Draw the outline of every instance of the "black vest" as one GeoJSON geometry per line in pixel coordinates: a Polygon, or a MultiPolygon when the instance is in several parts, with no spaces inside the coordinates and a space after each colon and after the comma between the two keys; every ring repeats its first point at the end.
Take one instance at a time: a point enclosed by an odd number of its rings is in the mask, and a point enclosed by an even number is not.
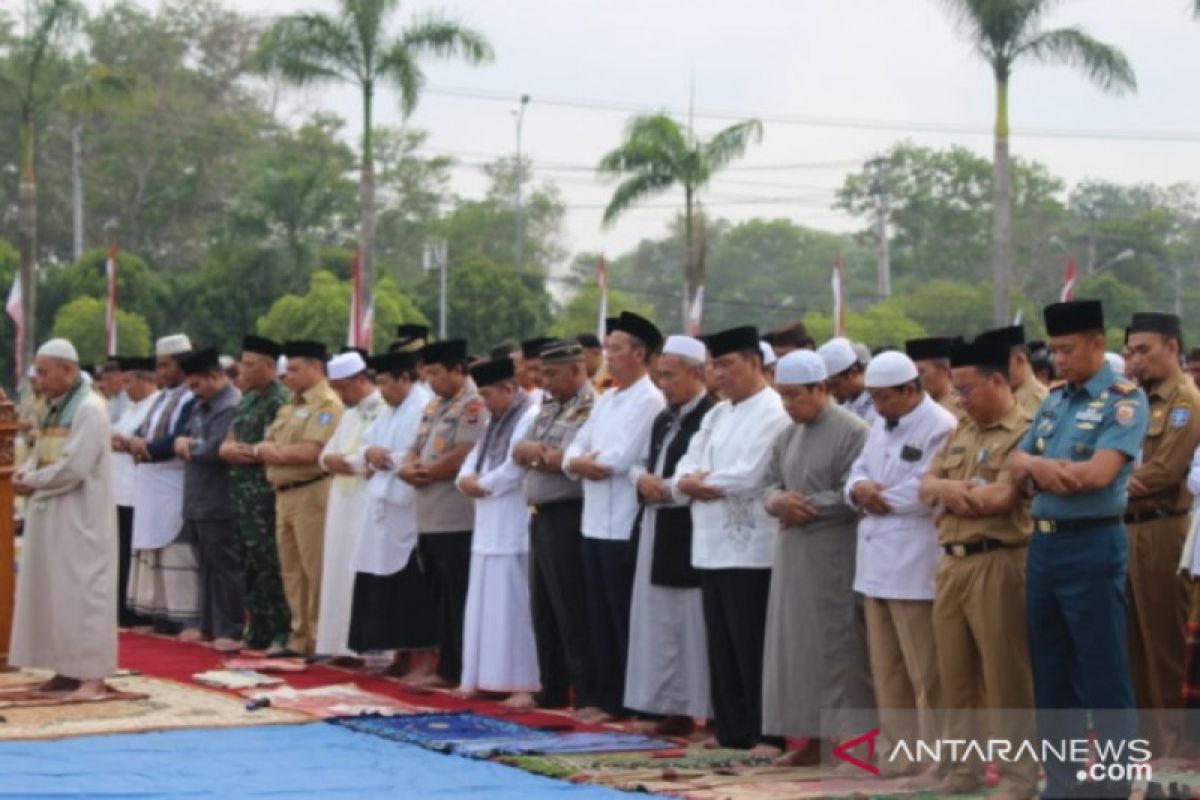
{"type": "MultiPolygon", "coordinates": [[[[657,507],[655,518],[655,541],[652,555],[650,580],[653,585],[676,588],[693,588],[699,586],[699,575],[691,563],[692,539],[692,521],[689,507],[657,507]]],[[[673,476],[677,464],[686,452],[691,439],[699,429],[704,416],[716,402],[706,394],[692,411],[682,418],[679,430],[667,448],[660,477],[669,478],[673,476]]],[[[656,468],[663,443],[672,423],[674,416],[668,408],[657,416],[652,427],[647,469],[653,472],[656,468]]]]}

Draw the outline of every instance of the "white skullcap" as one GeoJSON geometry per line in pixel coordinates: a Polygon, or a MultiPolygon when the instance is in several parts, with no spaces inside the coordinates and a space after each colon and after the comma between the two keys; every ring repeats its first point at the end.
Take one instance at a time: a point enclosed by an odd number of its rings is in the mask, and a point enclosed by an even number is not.
{"type": "Polygon", "coordinates": [[[824,381],[828,376],[827,370],[824,359],[812,350],[800,349],[791,352],[781,358],[776,365],[775,384],[780,385],[805,385],[818,383],[824,381]]]}
{"type": "Polygon", "coordinates": [[[852,346],[857,358],[859,364],[865,368],[870,362],[872,358],[871,352],[867,345],[861,342],[853,342],[852,346]]]}
{"type": "Polygon", "coordinates": [[[277,360],[276,367],[277,365],[277,376],[282,377],[286,375],[287,371],[288,360],[285,355],[280,355],[277,360]]]}
{"type": "Polygon", "coordinates": [[[826,370],[828,375],[837,375],[848,369],[857,362],[858,358],[851,342],[843,337],[836,337],[826,342],[817,350],[817,354],[824,360],[826,370]]]}
{"type": "Polygon", "coordinates": [[[355,351],[350,351],[333,357],[329,361],[327,367],[329,380],[339,380],[349,378],[359,374],[366,370],[366,364],[361,355],[355,351]]]}
{"type": "Polygon", "coordinates": [[[1114,373],[1119,376],[1124,376],[1126,368],[1125,359],[1119,354],[1111,352],[1105,352],[1105,358],[1114,373]]]}
{"type": "Polygon", "coordinates": [[[231,356],[222,354],[218,359],[219,366],[224,370],[227,370],[233,366],[236,362],[231,356]]]}
{"type": "Polygon", "coordinates": [[[36,355],[64,360],[78,364],[79,360],[76,349],[71,342],[63,338],[56,338],[47,341],[39,347],[36,355]]]}
{"type": "Polygon", "coordinates": [[[917,379],[918,371],[914,362],[904,353],[897,351],[888,351],[875,356],[867,367],[865,373],[865,385],[867,389],[889,388],[903,385],[917,379]]]}
{"type": "Polygon", "coordinates": [[[184,334],[175,334],[162,337],[156,341],[155,356],[171,356],[186,353],[192,350],[192,345],[188,336],[184,334]]]}
{"type": "Polygon", "coordinates": [[[706,349],[704,344],[696,338],[680,335],[671,335],[666,339],[662,351],[664,355],[670,354],[679,356],[703,363],[706,359],[706,349]]]}
{"type": "Polygon", "coordinates": [[[773,348],[768,342],[760,340],[759,344],[762,355],[763,363],[764,368],[776,364],[778,359],[773,348]]]}

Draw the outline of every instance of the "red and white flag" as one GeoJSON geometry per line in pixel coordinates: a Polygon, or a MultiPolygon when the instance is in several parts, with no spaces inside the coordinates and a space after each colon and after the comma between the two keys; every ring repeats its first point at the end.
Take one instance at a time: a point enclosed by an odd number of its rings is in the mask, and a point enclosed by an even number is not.
{"type": "Polygon", "coordinates": [[[689,336],[695,337],[699,336],[701,328],[704,299],[704,286],[702,285],[697,288],[689,313],[687,324],[687,332],[689,336]]]}
{"type": "Polygon", "coordinates": [[[1077,266],[1074,256],[1069,256],[1067,262],[1064,283],[1060,299],[1063,302],[1070,302],[1073,298],[1073,291],[1076,283],[1077,275],[1077,266]]]}
{"type": "Polygon", "coordinates": [[[359,328],[359,347],[369,352],[371,349],[373,338],[374,304],[374,294],[368,299],[365,309],[362,313],[359,328]]]}
{"type": "Polygon", "coordinates": [[[831,279],[833,303],[834,336],[840,337],[844,335],[844,323],[845,319],[843,283],[843,262],[842,255],[839,250],[835,256],[831,279]]]}
{"type": "Polygon", "coordinates": [[[106,355],[111,356],[117,355],[118,349],[118,331],[117,320],[118,298],[117,279],[118,275],[117,246],[114,241],[110,246],[106,263],[107,293],[106,316],[106,355]]]}
{"type": "Polygon", "coordinates": [[[601,343],[605,342],[607,333],[606,328],[606,320],[608,316],[607,287],[607,264],[604,256],[599,256],[596,268],[596,280],[599,291],[599,303],[597,327],[597,337],[601,343]]]}
{"type": "Polygon", "coordinates": [[[24,344],[24,332],[22,298],[22,287],[19,270],[14,275],[13,282],[6,303],[6,311],[15,324],[15,355],[14,359],[16,375],[16,385],[20,386],[25,377],[23,360],[24,344]]]}

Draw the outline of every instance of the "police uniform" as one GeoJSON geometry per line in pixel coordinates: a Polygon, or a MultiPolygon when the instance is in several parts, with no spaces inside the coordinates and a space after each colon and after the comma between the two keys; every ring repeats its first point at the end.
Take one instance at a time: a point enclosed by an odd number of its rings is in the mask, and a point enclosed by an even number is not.
{"type": "MultiPolygon", "coordinates": [[[[462,641],[474,519],[474,500],[458,491],[455,483],[457,467],[450,477],[415,488],[420,557],[427,567],[439,611],[439,646],[438,675],[446,681],[458,685],[462,667],[462,641]]],[[[458,394],[450,398],[435,396],[424,411],[413,450],[421,464],[429,466],[461,445],[476,443],[487,428],[488,413],[473,383],[468,379],[458,394]]],[[[422,351],[423,363],[448,365],[466,363],[466,343],[460,339],[427,345],[422,351]]]]}
{"type": "MultiPolygon", "coordinates": [[[[1200,394],[1188,374],[1179,369],[1148,391],[1150,420],[1139,463],[1132,476],[1146,486],[1147,495],[1130,500],[1125,517],[1129,538],[1128,576],[1131,612],[1128,626],[1130,669],[1139,709],[1179,709],[1182,705],[1185,638],[1189,585],[1177,572],[1187,532],[1193,496],[1185,485],[1191,459],[1200,441],[1200,394]]],[[[1178,738],[1178,726],[1166,715],[1152,714],[1142,720],[1142,727],[1156,755],[1170,755],[1178,738]]],[[[1135,314],[1130,333],[1147,331],[1169,336],[1179,336],[1180,321],[1169,314],[1135,314]]]]}
{"type": "MultiPolygon", "coordinates": [[[[1083,710],[1092,709],[1098,739],[1126,740],[1135,734],[1134,700],[1126,652],[1126,572],[1127,536],[1124,524],[1129,479],[1141,448],[1149,419],[1146,395],[1131,382],[1115,374],[1107,364],[1081,384],[1052,387],[1020,449],[1037,457],[1073,462],[1088,462],[1098,451],[1113,450],[1127,458],[1114,480],[1104,487],[1061,496],[1036,489],[1033,504],[1034,529],[1027,560],[1027,607],[1030,649],[1041,738],[1055,740],[1081,736],[1088,725],[1083,710]],[[1041,710],[1079,709],[1077,716],[1041,710]]],[[[1050,336],[1105,329],[1099,301],[1078,301],[1049,305],[1044,312],[1050,336]]],[[[1064,796],[1075,782],[1078,765],[1053,760],[1046,763],[1047,797],[1064,796]]]]}
{"type": "MultiPolygon", "coordinates": [[[[276,493],[276,536],[284,588],[291,616],[291,631],[287,649],[306,655],[314,651],[323,561],[324,527],[329,488],[328,476],[314,458],[312,464],[266,465],[266,477],[276,493]]],[[[282,446],[311,442],[324,446],[334,432],[342,414],[342,402],[323,378],[313,387],[294,395],[290,403],[282,407],[267,431],[264,440],[282,446]]],[[[289,348],[290,344],[284,346],[287,357],[316,357],[307,351],[301,353],[289,348]]]]}
{"type": "MultiPolygon", "coordinates": [[[[1028,500],[1023,497],[1007,512],[985,516],[958,516],[944,509],[938,520],[937,537],[944,554],[936,569],[933,627],[944,708],[1010,710],[991,719],[990,731],[979,730],[973,714],[946,714],[945,737],[982,740],[990,734],[1013,741],[1032,739],[1033,718],[1009,712],[1033,707],[1033,684],[1027,642],[1025,603],[1025,556],[1031,526],[1028,500]]],[[[930,474],[939,479],[1016,486],[1006,464],[1030,427],[1031,415],[1015,402],[1005,415],[985,427],[966,415],[931,465],[930,474]]],[[[1016,797],[1029,797],[1037,794],[1038,766],[1032,757],[999,763],[1000,791],[1016,797]]],[[[1003,345],[989,347],[977,345],[957,346],[951,353],[952,366],[1007,366],[1010,347],[1003,345]]],[[[952,766],[946,776],[957,791],[972,792],[983,787],[983,764],[968,759],[952,766]]]]}

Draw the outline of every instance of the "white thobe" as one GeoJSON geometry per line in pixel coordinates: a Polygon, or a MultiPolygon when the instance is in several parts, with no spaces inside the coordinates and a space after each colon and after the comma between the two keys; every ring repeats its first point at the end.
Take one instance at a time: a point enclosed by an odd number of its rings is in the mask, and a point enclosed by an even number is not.
{"type": "Polygon", "coordinates": [[[856,397],[850,400],[841,403],[842,407],[854,413],[869,424],[873,424],[878,417],[878,413],[868,392],[864,390],[856,397]]]}
{"type": "Polygon", "coordinates": [[[353,407],[345,410],[332,436],[323,448],[318,462],[324,469],[328,455],[344,456],[355,472],[350,475],[337,474],[332,480],[325,519],[320,596],[317,627],[316,653],[332,656],[355,656],[348,646],[355,571],[353,562],[364,509],[362,489],[368,472],[360,449],[361,436],[386,405],[379,392],[374,390],[353,407]]]}
{"type": "Polygon", "coordinates": [[[693,436],[687,452],[677,465],[671,484],[677,503],[690,500],[678,490],[678,480],[692,473],[707,472],[705,483],[724,490],[725,495],[717,500],[691,502],[693,525],[692,565],[700,569],[753,568],[768,569],[773,565],[774,545],[778,524],[761,503],[762,479],[775,437],[791,423],[778,393],[769,386],[736,404],[726,400],[713,407],[704,418],[700,430],[693,436]]]}
{"type": "Polygon", "coordinates": [[[541,408],[532,402],[515,423],[504,460],[498,464],[485,462],[477,469],[486,437],[479,439],[461,467],[456,480],[478,475],[479,486],[491,494],[474,500],[475,519],[464,623],[461,689],[468,692],[478,689],[506,692],[539,690],[540,684],[536,647],[533,632],[528,576],[529,512],[523,493],[525,470],[512,460],[512,448],[522,440],[541,408]]]}
{"type": "MultiPolygon", "coordinates": [[[[182,509],[184,484],[184,461],[173,457],[167,461],[137,463],[135,473],[133,549],[152,550],[165,548],[177,539],[183,527],[182,509]]],[[[160,392],[143,425],[147,440],[151,439],[159,424],[159,419],[178,395],[177,401],[166,429],[174,430],[183,411],[192,396],[186,384],[160,392]]]]}
{"type": "Polygon", "coordinates": [[[896,600],[932,600],[934,596],[934,574],[940,551],[931,508],[918,498],[919,486],[932,460],[957,425],[956,416],[926,395],[919,405],[899,420],[893,429],[888,430],[886,421],[880,418],[875,421],[862,452],[853,464],[845,486],[845,499],[854,507],[853,488],[862,481],[878,482],[884,486],[883,498],[893,510],[885,515],[865,514],[858,523],[854,590],[867,597],[896,600]]]}
{"type": "MultiPolygon", "coordinates": [[[[135,486],[136,464],[132,456],[126,452],[113,452],[112,457],[112,465],[116,506],[133,507],[135,500],[135,486]]],[[[142,424],[158,396],[158,392],[154,392],[140,401],[127,403],[120,418],[112,428],[112,433],[127,438],[133,437],[136,431],[142,424]]]]}
{"type": "Polygon", "coordinates": [[[663,396],[647,375],[627,387],[607,393],[595,403],[591,414],[566,450],[563,459],[563,473],[574,479],[578,479],[566,465],[573,459],[588,453],[596,452],[596,462],[612,471],[608,478],[600,480],[583,480],[584,503],[581,533],[587,538],[625,542],[631,537],[633,524],[639,507],[636,491],[628,479],[629,470],[634,466],[646,447],[654,419],[666,406],[663,396]]]}
{"type": "Polygon", "coordinates": [[[117,668],[117,597],[118,539],[111,470],[109,425],[104,400],[83,388],[87,396],[80,401],[65,437],[43,431],[31,457],[23,469],[25,482],[36,489],[27,502],[9,661],[20,667],[47,669],[78,680],[101,679],[111,675],[117,668]]]}

